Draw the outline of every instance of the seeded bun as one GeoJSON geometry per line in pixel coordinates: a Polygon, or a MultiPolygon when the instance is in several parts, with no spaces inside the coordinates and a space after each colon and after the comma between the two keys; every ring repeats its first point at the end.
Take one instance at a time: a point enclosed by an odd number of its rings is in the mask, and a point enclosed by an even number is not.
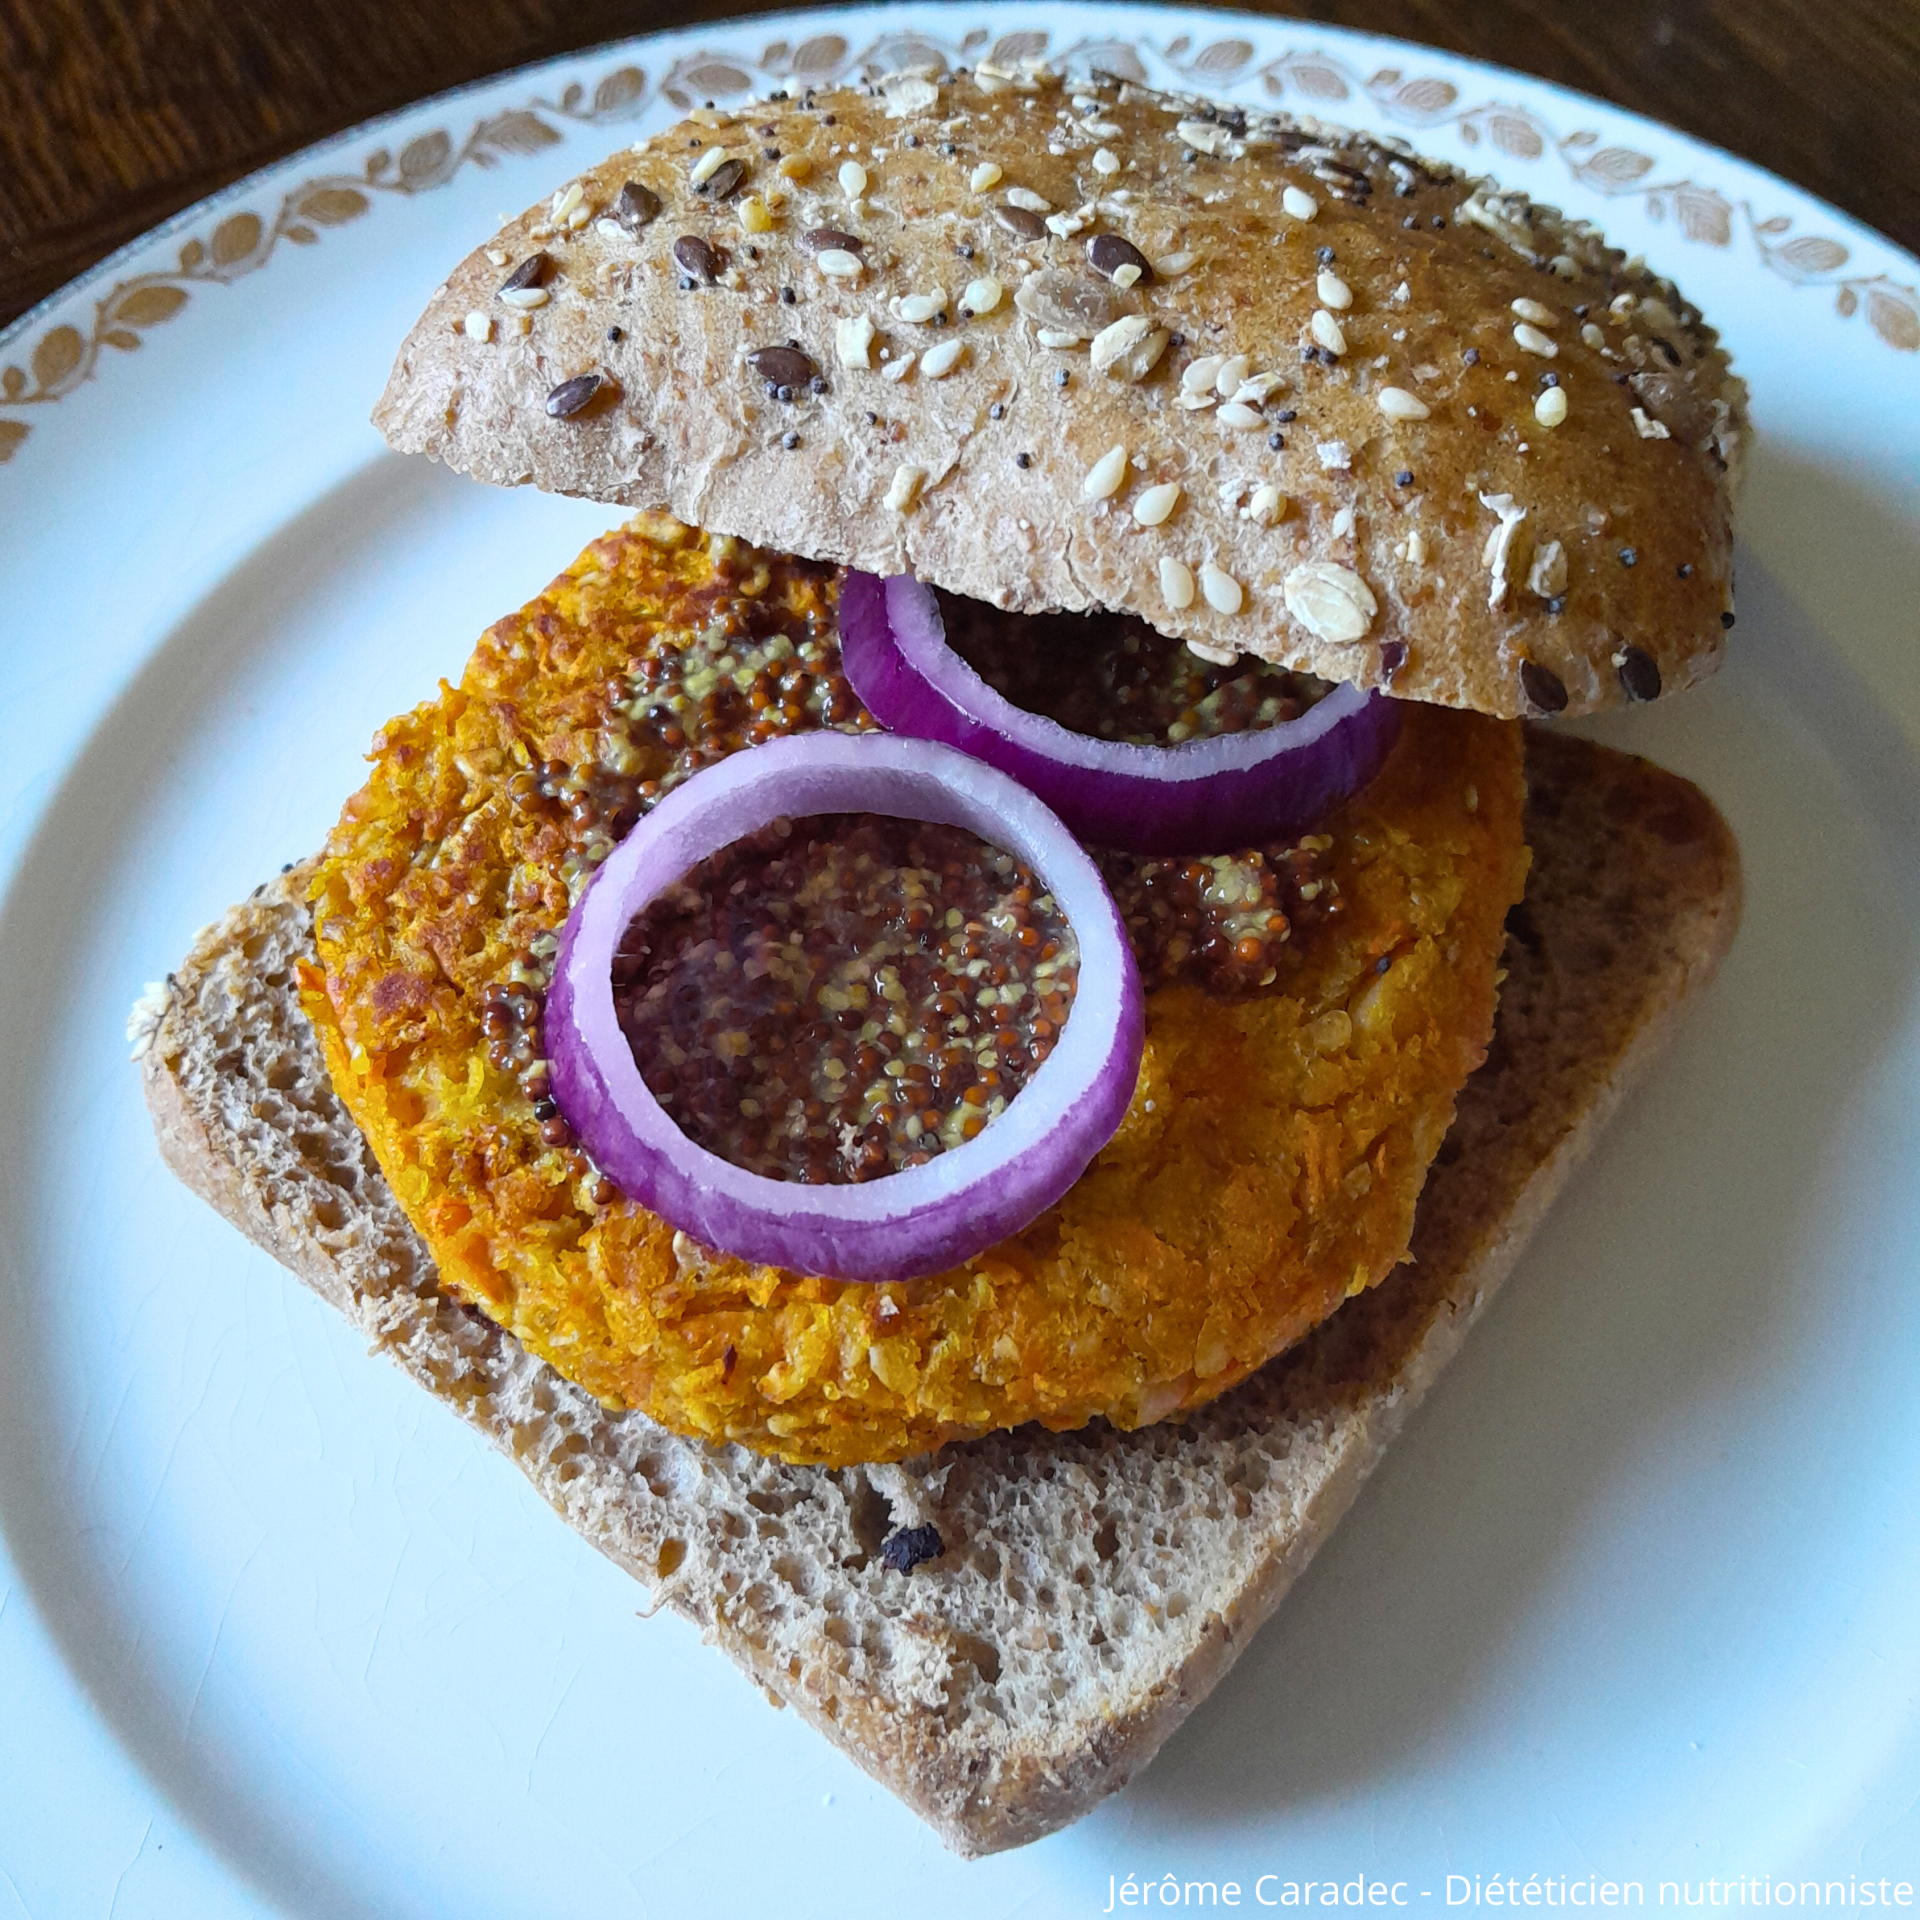
{"type": "Polygon", "coordinates": [[[1744,390],[1696,309],[1585,226],[1367,136],[1095,82],[985,70],[941,80],[915,75],[695,116],[578,178],[459,265],[407,339],[374,417],[391,442],[487,479],[671,512],[708,530],[881,573],[909,570],[955,592],[1019,610],[1123,608],[1204,649],[1253,652],[1320,675],[1501,715],[1598,709],[1682,688],[1717,666],[1731,616],[1730,495],[1745,425],[1744,390]]]}

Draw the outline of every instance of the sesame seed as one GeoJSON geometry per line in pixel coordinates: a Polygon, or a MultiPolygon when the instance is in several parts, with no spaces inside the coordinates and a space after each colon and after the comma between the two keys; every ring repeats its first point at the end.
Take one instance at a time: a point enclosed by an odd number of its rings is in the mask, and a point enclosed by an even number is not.
{"type": "Polygon", "coordinates": [[[1347,342],[1343,331],[1333,314],[1323,308],[1315,308],[1309,327],[1314,340],[1325,352],[1335,356],[1343,355],[1347,350],[1347,342]]]}
{"type": "Polygon", "coordinates": [[[1221,360],[1215,374],[1215,389],[1222,399],[1230,399],[1236,397],[1241,386],[1247,379],[1250,369],[1249,357],[1244,354],[1236,354],[1221,360]]]}
{"type": "Polygon", "coordinates": [[[1121,163],[1109,148],[1101,147],[1093,155],[1092,164],[1095,171],[1103,176],[1111,176],[1121,171],[1121,163]]]}
{"type": "Polygon", "coordinates": [[[866,169],[856,162],[850,160],[843,163],[838,170],[838,182],[844,195],[850,200],[861,198],[868,188],[869,178],[866,169]]]}
{"type": "Polygon", "coordinates": [[[1220,405],[1215,416],[1223,425],[1239,428],[1251,428],[1260,426],[1263,422],[1262,416],[1256,408],[1245,403],[1234,401],[1220,405]]]}
{"type": "Polygon", "coordinates": [[[970,190],[977,193],[987,191],[1000,182],[1003,177],[1003,170],[998,164],[991,162],[982,162],[973,168],[969,177],[970,190]]]}
{"type": "MultiPolygon", "coordinates": [[[[697,188],[710,179],[726,162],[728,157],[724,147],[716,145],[705,150],[690,170],[688,177],[690,185],[697,188]]],[[[561,217],[562,210],[556,205],[555,218],[561,217]]],[[[569,190],[577,196],[581,190],[576,187],[569,190]]]]}
{"type": "Polygon", "coordinates": [[[965,342],[959,338],[942,342],[928,350],[921,356],[921,369],[926,378],[939,379],[951,372],[958,363],[965,349],[965,342]]]}
{"type": "Polygon", "coordinates": [[[1323,268],[1317,276],[1316,287],[1319,299],[1328,308],[1343,311],[1351,307],[1353,295],[1350,288],[1339,276],[1328,269],[1323,268]]]}
{"type": "Polygon", "coordinates": [[[478,310],[468,313],[463,323],[463,330],[469,338],[477,342],[485,343],[491,340],[493,331],[493,323],[490,317],[478,310]]]}
{"type": "Polygon", "coordinates": [[[818,271],[829,277],[850,280],[857,279],[862,271],[862,263],[858,256],[844,249],[828,248],[815,256],[814,263],[818,271]]]}
{"type": "Polygon", "coordinates": [[[1176,612],[1183,611],[1191,606],[1195,595],[1195,582],[1191,570],[1181,561],[1169,556],[1162,556],[1158,562],[1159,587],[1163,601],[1170,610],[1176,612]]]}
{"type": "Polygon", "coordinates": [[[964,306],[977,316],[997,309],[1005,291],[1000,280],[993,276],[983,276],[968,283],[962,297],[964,306]]]}
{"type": "Polygon", "coordinates": [[[1409,533],[1407,544],[1407,557],[1410,564],[1417,566],[1424,565],[1427,558],[1427,544],[1423,533],[1417,528],[1409,533]]]}
{"type": "Polygon", "coordinates": [[[1203,395],[1213,392],[1219,370],[1224,362],[1224,356],[1210,355],[1195,359],[1182,371],[1181,384],[1184,393],[1203,395]]]}
{"type": "Polygon", "coordinates": [[[1140,526],[1152,527],[1161,525],[1172,515],[1182,496],[1182,490],[1178,483],[1166,482],[1147,487],[1138,497],[1133,508],[1133,517],[1140,526]]]}
{"type": "Polygon", "coordinates": [[[1009,189],[1005,197],[1006,204],[1016,209],[1043,216],[1053,211],[1052,204],[1036,192],[1024,187],[1016,186],[1009,189]]]}
{"type": "Polygon", "coordinates": [[[1565,389],[1555,386],[1541,392],[1535,403],[1534,414],[1537,422],[1543,427],[1551,429],[1563,423],[1568,416],[1569,404],[1565,389]]]}
{"type": "Polygon", "coordinates": [[[1124,444],[1116,444],[1091,467],[1082,483],[1082,497],[1089,500],[1105,500],[1118,492],[1125,481],[1127,470],[1127,450],[1124,444]]]}
{"type": "Polygon", "coordinates": [[[1522,321],[1513,328],[1513,340],[1524,351],[1546,358],[1557,357],[1557,344],[1536,326],[1522,321]]]}
{"type": "Polygon", "coordinates": [[[1557,325],[1559,316],[1554,310],[1531,298],[1521,297],[1511,301],[1511,310],[1519,320],[1544,328],[1551,328],[1557,325]]]}
{"type": "Polygon", "coordinates": [[[1286,499],[1278,487],[1270,483],[1263,483],[1255,489],[1246,512],[1248,517],[1264,525],[1270,525],[1284,516],[1286,499]]]}
{"type": "Polygon", "coordinates": [[[548,303],[550,297],[548,291],[541,287],[505,288],[496,296],[504,303],[516,309],[525,311],[536,309],[548,303]]]}
{"type": "Polygon", "coordinates": [[[911,323],[922,324],[932,321],[942,309],[945,300],[940,296],[925,294],[912,294],[900,298],[895,304],[895,310],[901,320],[911,323]]]}
{"type": "Polygon", "coordinates": [[[1381,412],[1390,419],[1412,421],[1429,418],[1430,408],[1426,403],[1407,389],[1395,386],[1386,386],[1378,392],[1377,403],[1381,412]]]}
{"type": "Polygon", "coordinates": [[[902,463],[896,469],[883,504],[890,510],[901,514],[909,511],[916,503],[927,476],[926,470],[918,466],[902,463]]]}
{"type": "Polygon", "coordinates": [[[1305,222],[1314,220],[1318,210],[1318,204],[1314,197],[1296,186],[1289,184],[1283,190],[1281,200],[1283,209],[1290,217],[1305,222]]]}
{"type": "Polygon", "coordinates": [[[890,360],[881,367],[881,377],[888,382],[897,384],[907,376],[917,362],[917,354],[910,351],[902,356],[890,360]]]}
{"type": "Polygon", "coordinates": [[[1581,341],[1588,347],[1595,350],[1603,349],[1605,343],[1605,337],[1601,329],[1595,324],[1589,322],[1581,328],[1581,341]]]}
{"type": "Polygon", "coordinates": [[[1244,595],[1240,584],[1214,563],[1203,563],[1199,571],[1200,591],[1210,607],[1221,613],[1231,615],[1240,612],[1244,603],[1244,595]]]}

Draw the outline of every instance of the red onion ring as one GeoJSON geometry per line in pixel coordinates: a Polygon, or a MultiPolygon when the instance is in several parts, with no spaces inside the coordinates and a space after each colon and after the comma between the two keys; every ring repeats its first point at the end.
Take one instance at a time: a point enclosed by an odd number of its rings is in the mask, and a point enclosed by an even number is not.
{"type": "Polygon", "coordinates": [[[1093,861],[1045,805],[1003,773],[945,746],[905,737],[827,732],[776,739],[701,771],[661,802],[611,854],[567,919],[544,1018],[555,1102],[602,1171],[633,1199],[702,1243],[739,1257],[807,1274],[870,1282],[915,1277],[951,1268],[1022,1228],[1067,1191],[1122,1121],[1136,1082],[1145,1031],[1141,988],[1122,920],[1093,861]],[[863,1183],[815,1186],[753,1174],[693,1143],[664,1112],[646,1086],[616,1015],[611,972],[617,947],[633,917],[701,861],[777,818],[859,810],[963,827],[1024,860],[1062,907],[1080,945],[1075,1000],[1054,1048],[1002,1114],[975,1137],[924,1163],[863,1183]]]}
{"type": "Polygon", "coordinates": [[[1143,853],[1217,853],[1295,836],[1316,824],[1336,803],[1374,777],[1397,735],[1401,710],[1393,699],[1344,684],[1295,721],[1169,748],[1093,739],[1016,706],[991,687],[946,641],[938,605],[930,589],[908,575],[885,579],[854,572],[844,582],[840,600],[840,643],[847,680],[870,713],[892,732],[943,742],[1003,770],[1039,796],[1082,840],[1143,853]]]}

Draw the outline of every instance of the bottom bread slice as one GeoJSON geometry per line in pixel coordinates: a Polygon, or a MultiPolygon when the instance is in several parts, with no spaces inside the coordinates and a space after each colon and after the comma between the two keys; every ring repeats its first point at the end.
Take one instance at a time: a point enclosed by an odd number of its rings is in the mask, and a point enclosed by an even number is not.
{"type": "Polygon", "coordinates": [[[1060,1828],[1126,1783],[1224,1673],[1324,1538],[1501,1279],[1559,1187],[1726,949],[1739,918],[1740,872],[1731,833],[1697,788],[1644,762],[1564,736],[1534,731],[1528,745],[1530,881],[1510,934],[1496,1034],[1423,1191],[1409,1262],[1251,1380],[1184,1421],[1132,1432],[1019,1430],[948,1448],[918,1468],[808,1469],[675,1436],[637,1414],[611,1414],[475,1311],[439,1294],[434,1267],[332,1089],[295,993],[294,964],[312,953],[302,868],[293,868],[207,930],[138,1024],[138,1055],[164,1158],[185,1182],[363,1328],[372,1342],[511,1456],[566,1521],[681,1613],[969,1856],[1020,1845],[1060,1828]],[[895,1528],[932,1523],[942,1552],[903,1574],[880,1551],[895,1528]]]}

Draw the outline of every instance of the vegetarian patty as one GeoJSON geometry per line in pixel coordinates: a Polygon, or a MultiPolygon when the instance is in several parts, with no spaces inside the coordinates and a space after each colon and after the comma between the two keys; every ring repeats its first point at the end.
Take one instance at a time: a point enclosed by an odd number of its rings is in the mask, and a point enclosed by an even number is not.
{"type": "Polygon", "coordinates": [[[878,1286],[785,1274],[703,1249],[618,1193],[588,1162],[548,1097],[538,1017],[558,928],[599,861],[661,793],[706,762],[786,730],[871,725],[839,674],[833,634],[838,573],[646,516],[594,543],[542,596],[486,633],[460,681],[377,737],[370,781],[348,804],[313,887],[320,965],[302,983],[335,1083],[449,1286],[610,1405],[636,1407],[675,1430],[825,1464],[898,1459],[961,1436],[1017,1425],[1147,1424],[1220,1394],[1399,1262],[1428,1166],[1491,1032],[1503,921],[1525,878],[1519,727],[1467,713],[1412,707],[1387,766],[1313,835],[1293,845],[1187,862],[1102,853],[1149,985],[1143,1071],[1124,1124],[1068,1196],[1026,1229],[948,1274],[878,1286]]]}

